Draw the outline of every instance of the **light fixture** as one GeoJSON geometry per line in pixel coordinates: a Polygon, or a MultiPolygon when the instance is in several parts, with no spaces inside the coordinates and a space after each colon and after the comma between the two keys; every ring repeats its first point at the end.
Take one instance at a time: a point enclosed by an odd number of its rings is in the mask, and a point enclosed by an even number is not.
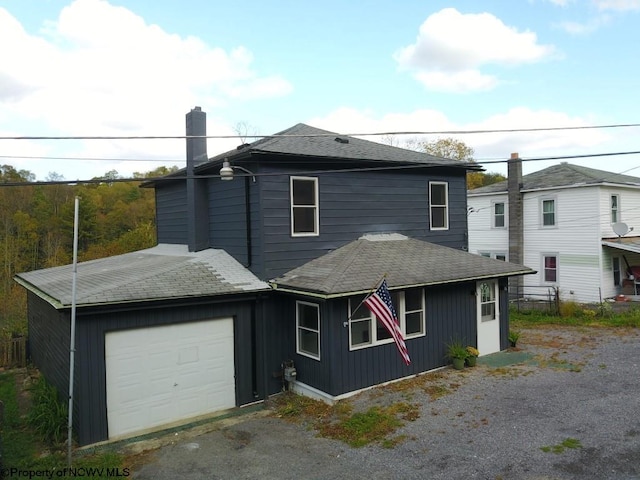
{"type": "Polygon", "coordinates": [[[223,165],[219,172],[221,180],[233,180],[233,175],[234,175],[232,167],[230,165],[229,161],[225,159],[223,162],[223,165]]]}
{"type": "Polygon", "coordinates": [[[256,181],[254,173],[247,169],[243,167],[239,166],[231,166],[229,161],[226,158],[223,162],[223,165],[219,172],[220,178],[226,181],[233,180],[234,176],[234,169],[239,170],[247,174],[252,176],[253,182],[257,182],[256,181]]]}

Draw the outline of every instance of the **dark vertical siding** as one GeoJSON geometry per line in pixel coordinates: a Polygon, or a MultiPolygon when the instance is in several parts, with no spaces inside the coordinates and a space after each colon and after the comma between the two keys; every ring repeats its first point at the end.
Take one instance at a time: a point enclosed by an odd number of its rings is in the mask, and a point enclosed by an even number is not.
{"type": "Polygon", "coordinates": [[[247,238],[246,220],[247,216],[246,193],[245,189],[247,182],[245,178],[239,177],[227,182],[216,178],[209,180],[209,218],[211,247],[223,249],[241,263],[248,266],[253,273],[264,279],[262,269],[261,236],[260,186],[263,179],[256,177],[255,183],[252,178],[248,178],[249,192],[249,209],[251,220],[250,239],[247,238]],[[251,244],[251,255],[248,254],[248,244],[251,244]]]}
{"type": "MultiPolygon", "coordinates": [[[[106,397],[105,334],[110,331],[156,326],[229,317],[234,317],[236,397],[236,405],[248,404],[256,399],[256,382],[255,375],[257,360],[252,347],[254,318],[253,303],[248,300],[243,302],[157,307],[148,306],[140,310],[89,313],[79,308],[76,326],[76,359],[74,391],[74,420],[80,444],[84,445],[108,439],[106,397]]],[[[61,393],[68,390],[69,331],[70,326],[68,314],[61,313],[33,294],[29,294],[29,327],[33,362],[61,393]]]]}
{"type": "MultiPolygon", "coordinates": [[[[70,334],[70,314],[56,311],[50,304],[28,291],[27,293],[28,325],[31,361],[42,373],[48,382],[56,388],[60,399],[67,399],[69,386],[70,334]]],[[[76,367],[78,362],[76,357],[76,367]]]]}
{"type": "MultiPolygon", "coordinates": [[[[477,326],[476,321],[475,284],[470,282],[440,287],[426,288],[426,336],[407,340],[407,346],[412,362],[410,366],[405,365],[394,343],[349,351],[349,329],[344,324],[348,319],[348,299],[341,298],[320,302],[308,298],[304,300],[321,304],[321,362],[293,353],[299,381],[334,396],[350,392],[446,365],[446,344],[453,339],[458,339],[468,345],[476,345],[477,326]]],[[[285,336],[288,328],[290,341],[289,352],[295,352],[295,297],[280,295],[280,310],[278,335],[285,336]],[[289,303],[289,311],[282,306],[289,303]]]]}
{"type": "Polygon", "coordinates": [[[158,183],[156,186],[156,219],[158,243],[179,244],[187,244],[187,203],[186,186],[185,182],[176,182],[172,183],[158,183]]]}
{"type": "Polygon", "coordinates": [[[499,281],[499,294],[500,328],[500,350],[506,350],[509,346],[508,336],[510,319],[509,318],[510,311],[509,307],[508,280],[507,278],[501,278],[499,281]]]}
{"type": "Polygon", "coordinates": [[[466,248],[466,196],[464,171],[455,171],[451,174],[430,170],[423,172],[414,171],[410,173],[397,171],[375,172],[328,173],[317,175],[318,179],[320,215],[320,235],[313,237],[291,237],[288,174],[266,176],[261,178],[261,207],[263,223],[264,253],[264,278],[273,278],[360,237],[365,233],[393,232],[459,249],[466,248]],[[446,181],[449,185],[449,202],[450,228],[445,231],[430,231],[429,226],[428,181],[446,181]]]}

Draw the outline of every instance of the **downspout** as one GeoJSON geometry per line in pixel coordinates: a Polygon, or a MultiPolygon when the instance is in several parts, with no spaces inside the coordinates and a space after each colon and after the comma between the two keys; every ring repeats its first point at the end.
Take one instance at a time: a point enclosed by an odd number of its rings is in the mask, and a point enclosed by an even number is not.
{"type": "Polygon", "coordinates": [[[246,237],[246,255],[247,259],[246,262],[245,267],[250,267],[252,264],[252,246],[251,223],[251,208],[250,183],[249,176],[245,176],[245,225],[246,229],[245,233],[246,237]]]}

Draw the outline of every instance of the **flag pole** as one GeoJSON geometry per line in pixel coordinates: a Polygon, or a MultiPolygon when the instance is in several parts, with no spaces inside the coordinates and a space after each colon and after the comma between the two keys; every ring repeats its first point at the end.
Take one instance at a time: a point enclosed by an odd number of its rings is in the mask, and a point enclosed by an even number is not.
{"type": "Polygon", "coordinates": [[[356,312],[364,303],[367,298],[373,293],[386,278],[387,274],[387,272],[385,272],[377,281],[374,285],[369,291],[369,292],[351,313],[348,317],[348,321],[349,321],[353,318],[352,317],[356,312]]]}

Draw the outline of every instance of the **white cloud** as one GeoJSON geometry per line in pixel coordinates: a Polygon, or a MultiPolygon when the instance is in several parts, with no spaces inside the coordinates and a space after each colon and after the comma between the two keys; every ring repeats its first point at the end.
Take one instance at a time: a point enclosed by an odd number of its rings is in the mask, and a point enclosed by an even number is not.
{"type": "MultiPolygon", "coordinates": [[[[48,129],[48,135],[184,135],[184,115],[190,106],[200,105],[206,110],[213,111],[216,106],[239,101],[287,95],[292,89],[291,84],[279,75],[265,76],[254,70],[252,53],[243,46],[228,50],[208,45],[198,38],[173,34],[153,25],[126,8],[113,6],[105,0],[75,0],[62,10],[56,21],[47,23],[39,34],[28,33],[7,10],[0,8],[0,44],[17,48],[0,48],[0,112],[0,131],[16,130],[15,123],[29,124],[29,134],[43,134],[33,128],[48,129]],[[14,119],[14,124],[8,123],[7,118],[14,119]]],[[[147,157],[156,153],[163,158],[184,156],[184,145],[178,141],[173,149],[161,141],[149,150],[130,146],[123,147],[116,142],[92,142],[91,157],[112,154],[119,150],[147,157]]]]}
{"type": "Polygon", "coordinates": [[[599,10],[624,11],[631,11],[640,10],[640,0],[593,0],[593,2],[599,10]]]}
{"type": "MultiPolygon", "coordinates": [[[[534,110],[524,107],[517,107],[491,116],[477,122],[459,124],[449,119],[444,113],[434,110],[423,110],[378,116],[373,111],[364,111],[343,107],[324,116],[311,119],[306,122],[317,127],[340,133],[422,132],[486,131],[491,129],[494,133],[461,134],[449,133],[418,136],[414,134],[395,137],[396,144],[402,145],[403,141],[411,140],[430,141],[443,137],[451,137],[461,140],[474,149],[476,159],[507,159],[512,152],[518,152],[522,158],[531,158],[583,154],[593,152],[619,151],[625,149],[613,133],[603,130],[585,129],[546,131],[514,132],[509,130],[557,127],[584,127],[594,124],[593,119],[572,116],[562,112],[547,110],[534,110]]],[[[486,165],[488,171],[506,173],[506,165],[499,163],[486,165]]],[[[526,173],[543,168],[539,162],[526,163],[526,173]]],[[[366,136],[370,140],[388,143],[388,136],[366,136]]],[[[609,166],[586,163],[595,168],[617,171],[609,166]]],[[[546,162],[552,165],[558,160],[546,162]]]]}
{"type": "Polygon", "coordinates": [[[428,17],[421,26],[416,42],[397,51],[394,56],[400,68],[413,71],[416,78],[430,89],[441,90],[448,84],[447,90],[467,91],[482,90],[494,87],[498,82],[497,78],[480,72],[480,68],[489,65],[511,66],[540,61],[552,55],[555,50],[551,45],[539,45],[535,32],[527,31],[520,32],[514,28],[506,26],[501,20],[489,13],[471,14],[463,14],[452,8],[446,8],[428,17]]]}

